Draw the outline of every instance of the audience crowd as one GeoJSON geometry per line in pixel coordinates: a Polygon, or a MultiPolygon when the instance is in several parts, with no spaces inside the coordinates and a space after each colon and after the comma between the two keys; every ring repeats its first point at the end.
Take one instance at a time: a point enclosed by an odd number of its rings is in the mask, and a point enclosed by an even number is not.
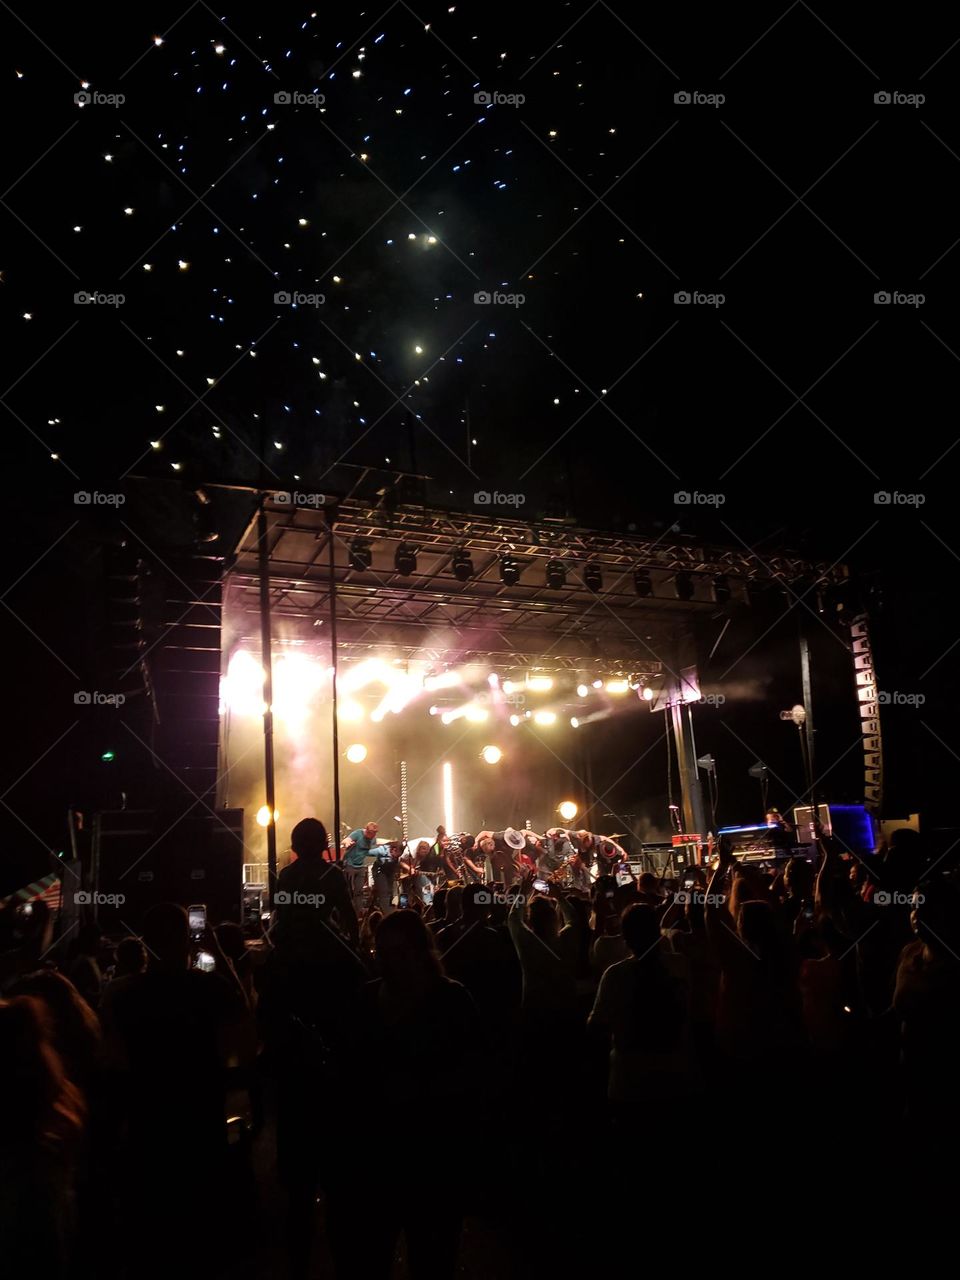
{"type": "Polygon", "coordinates": [[[511,886],[453,886],[406,910],[373,906],[357,918],[341,866],[328,861],[328,835],[317,819],[303,819],[292,832],[293,860],[280,872],[269,929],[252,939],[227,922],[193,938],[182,906],[159,902],[144,915],[140,937],[104,938],[92,921],[57,939],[43,903],[0,911],[0,1227],[10,1277],[331,1276],[338,1278],[564,1275],[605,1265],[620,1250],[638,1266],[684,1264],[702,1245],[705,1257],[754,1250],[779,1259],[795,1242],[825,1248],[828,1218],[853,1235],[862,1264],[865,1233],[904,1232],[951,1190],[945,1166],[957,1134],[960,1045],[960,900],[953,882],[909,830],[866,860],[826,841],[776,867],[757,867],[721,853],[718,865],[673,880],[647,873],[628,885],[602,875],[587,891],[535,892],[530,876],[511,886]],[[196,967],[200,949],[214,958],[213,972],[196,967]]]}

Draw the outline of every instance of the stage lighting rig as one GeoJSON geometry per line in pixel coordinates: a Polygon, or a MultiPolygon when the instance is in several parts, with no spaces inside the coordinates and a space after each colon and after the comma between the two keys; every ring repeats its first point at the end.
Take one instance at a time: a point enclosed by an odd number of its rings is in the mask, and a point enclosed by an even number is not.
{"type": "Polygon", "coordinates": [[[372,562],[372,547],[369,539],[357,537],[352,539],[349,545],[349,564],[352,569],[362,572],[370,569],[372,562]]]}
{"type": "Polygon", "coordinates": [[[552,590],[560,590],[564,588],[566,576],[565,567],[562,561],[557,559],[553,559],[547,562],[545,573],[546,586],[552,590]]]}
{"type": "Polygon", "coordinates": [[[521,571],[519,566],[514,558],[509,555],[501,555],[499,563],[499,571],[501,582],[505,585],[515,585],[519,582],[521,571]]]}
{"type": "Polygon", "coordinates": [[[460,547],[454,552],[451,563],[453,574],[458,581],[463,583],[469,580],[474,575],[474,566],[469,552],[464,547],[460,547]]]}
{"type": "Polygon", "coordinates": [[[591,591],[598,592],[602,589],[603,583],[602,574],[599,565],[591,561],[585,566],[583,576],[584,585],[591,591]]]}
{"type": "Polygon", "coordinates": [[[409,576],[417,572],[417,548],[405,542],[399,545],[395,554],[395,571],[404,576],[409,576]]]}

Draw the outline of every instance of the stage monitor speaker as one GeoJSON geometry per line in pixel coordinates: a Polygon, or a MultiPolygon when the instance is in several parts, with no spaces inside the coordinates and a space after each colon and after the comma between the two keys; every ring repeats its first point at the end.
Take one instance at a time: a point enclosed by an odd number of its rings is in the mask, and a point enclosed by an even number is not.
{"type": "Polygon", "coordinates": [[[104,933],[139,933],[145,912],[157,902],[174,901],[187,908],[191,903],[205,903],[210,924],[241,919],[243,844],[243,809],[227,809],[186,818],[169,826],[152,811],[109,811],[97,815],[93,882],[95,887],[87,896],[104,933]]]}

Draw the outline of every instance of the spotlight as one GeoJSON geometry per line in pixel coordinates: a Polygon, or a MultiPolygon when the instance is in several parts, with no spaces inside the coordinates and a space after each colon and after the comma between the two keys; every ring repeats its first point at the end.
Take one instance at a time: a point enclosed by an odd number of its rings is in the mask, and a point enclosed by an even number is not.
{"type": "Polygon", "coordinates": [[[403,576],[409,576],[415,573],[417,569],[417,549],[406,543],[401,543],[398,547],[395,554],[395,570],[403,576]]]}
{"type": "Polygon", "coordinates": [[[493,765],[499,763],[502,757],[502,753],[501,749],[494,745],[487,745],[482,749],[481,756],[486,763],[493,765]]]}
{"type": "Polygon", "coordinates": [[[560,590],[564,588],[565,584],[565,567],[562,561],[555,559],[551,559],[547,564],[545,574],[546,586],[553,590],[560,590]]]}
{"type": "Polygon", "coordinates": [[[585,586],[592,592],[599,592],[603,584],[602,574],[598,565],[594,562],[588,562],[584,570],[583,578],[585,586]]]}
{"type": "Polygon", "coordinates": [[[570,723],[571,727],[575,728],[579,728],[580,722],[577,717],[570,717],[570,723]]]}
{"type": "Polygon", "coordinates": [[[572,801],[568,800],[560,803],[557,810],[559,814],[565,821],[570,822],[577,816],[578,810],[577,804],[572,801]]]}
{"type": "Polygon", "coordinates": [[[546,692],[552,689],[553,685],[552,677],[542,676],[529,677],[526,684],[527,689],[533,692],[546,692]]]}
{"type": "Polygon", "coordinates": [[[537,711],[533,717],[536,724],[543,726],[553,725],[557,719],[556,713],[549,711],[537,711]]]}
{"type": "Polygon", "coordinates": [[[688,572],[682,571],[678,571],[675,576],[675,581],[677,598],[684,601],[688,601],[692,599],[694,594],[694,584],[692,576],[688,572]]]}
{"type": "MultiPolygon", "coordinates": [[[[271,825],[270,809],[267,805],[263,805],[258,810],[256,816],[256,821],[259,826],[265,828],[271,825]]],[[[279,811],[274,808],[273,817],[274,826],[279,818],[279,811]]]]}
{"type": "Polygon", "coordinates": [[[473,705],[468,707],[465,713],[466,719],[473,723],[484,723],[488,718],[488,711],[482,707],[473,705]]]}
{"type": "Polygon", "coordinates": [[[592,684],[593,688],[598,690],[603,687],[603,682],[600,678],[593,680],[592,684]]]}
{"type": "Polygon", "coordinates": [[[579,697],[584,698],[589,695],[589,689],[587,685],[581,683],[577,687],[576,693],[579,697]]]}
{"type": "Polygon", "coordinates": [[[362,763],[366,758],[368,753],[366,747],[362,744],[357,743],[349,746],[346,752],[346,757],[349,762],[356,764],[362,763]]]}
{"type": "Polygon", "coordinates": [[[370,540],[356,536],[349,544],[349,563],[351,568],[362,572],[370,569],[372,562],[372,553],[370,540]]]}
{"type": "Polygon", "coordinates": [[[648,702],[653,701],[655,695],[652,687],[648,685],[643,688],[641,697],[648,702]]]}
{"type": "Polygon", "coordinates": [[[516,561],[509,555],[500,556],[499,566],[499,570],[501,582],[506,585],[514,585],[519,581],[521,571],[516,561]]]}
{"type": "Polygon", "coordinates": [[[622,694],[627,692],[629,688],[629,681],[623,678],[618,677],[607,681],[605,686],[606,692],[613,694],[622,694]]]}
{"type": "Polygon", "coordinates": [[[338,701],[338,717],[344,721],[350,723],[356,723],[363,719],[364,712],[362,706],[352,698],[338,701]]]}
{"type": "Polygon", "coordinates": [[[637,595],[642,598],[650,598],[653,594],[653,585],[651,579],[649,570],[642,568],[637,568],[634,572],[634,584],[637,595]]]}
{"type": "Polygon", "coordinates": [[[469,553],[465,548],[461,547],[454,552],[451,563],[454,575],[459,582],[466,582],[473,576],[474,570],[473,563],[469,553]]]}
{"type": "Polygon", "coordinates": [[[515,727],[519,725],[521,721],[521,717],[516,714],[510,714],[509,721],[512,726],[515,727]]]}
{"type": "Polygon", "coordinates": [[[717,575],[714,579],[713,585],[714,589],[714,594],[716,602],[721,604],[729,601],[731,597],[731,591],[729,581],[726,575],[717,575]]]}

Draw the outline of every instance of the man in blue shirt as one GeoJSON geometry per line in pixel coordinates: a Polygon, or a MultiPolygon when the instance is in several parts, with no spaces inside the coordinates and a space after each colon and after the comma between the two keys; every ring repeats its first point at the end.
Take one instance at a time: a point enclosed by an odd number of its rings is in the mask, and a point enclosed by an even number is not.
{"type": "Polygon", "coordinates": [[[367,858],[378,853],[377,837],[378,825],[374,822],[368,822],[364,828],[355,830],[347,836],[345,845],[344,870],[354,907],[358,914],[363,909],[365,892],[368,882],[367,858]]]}

